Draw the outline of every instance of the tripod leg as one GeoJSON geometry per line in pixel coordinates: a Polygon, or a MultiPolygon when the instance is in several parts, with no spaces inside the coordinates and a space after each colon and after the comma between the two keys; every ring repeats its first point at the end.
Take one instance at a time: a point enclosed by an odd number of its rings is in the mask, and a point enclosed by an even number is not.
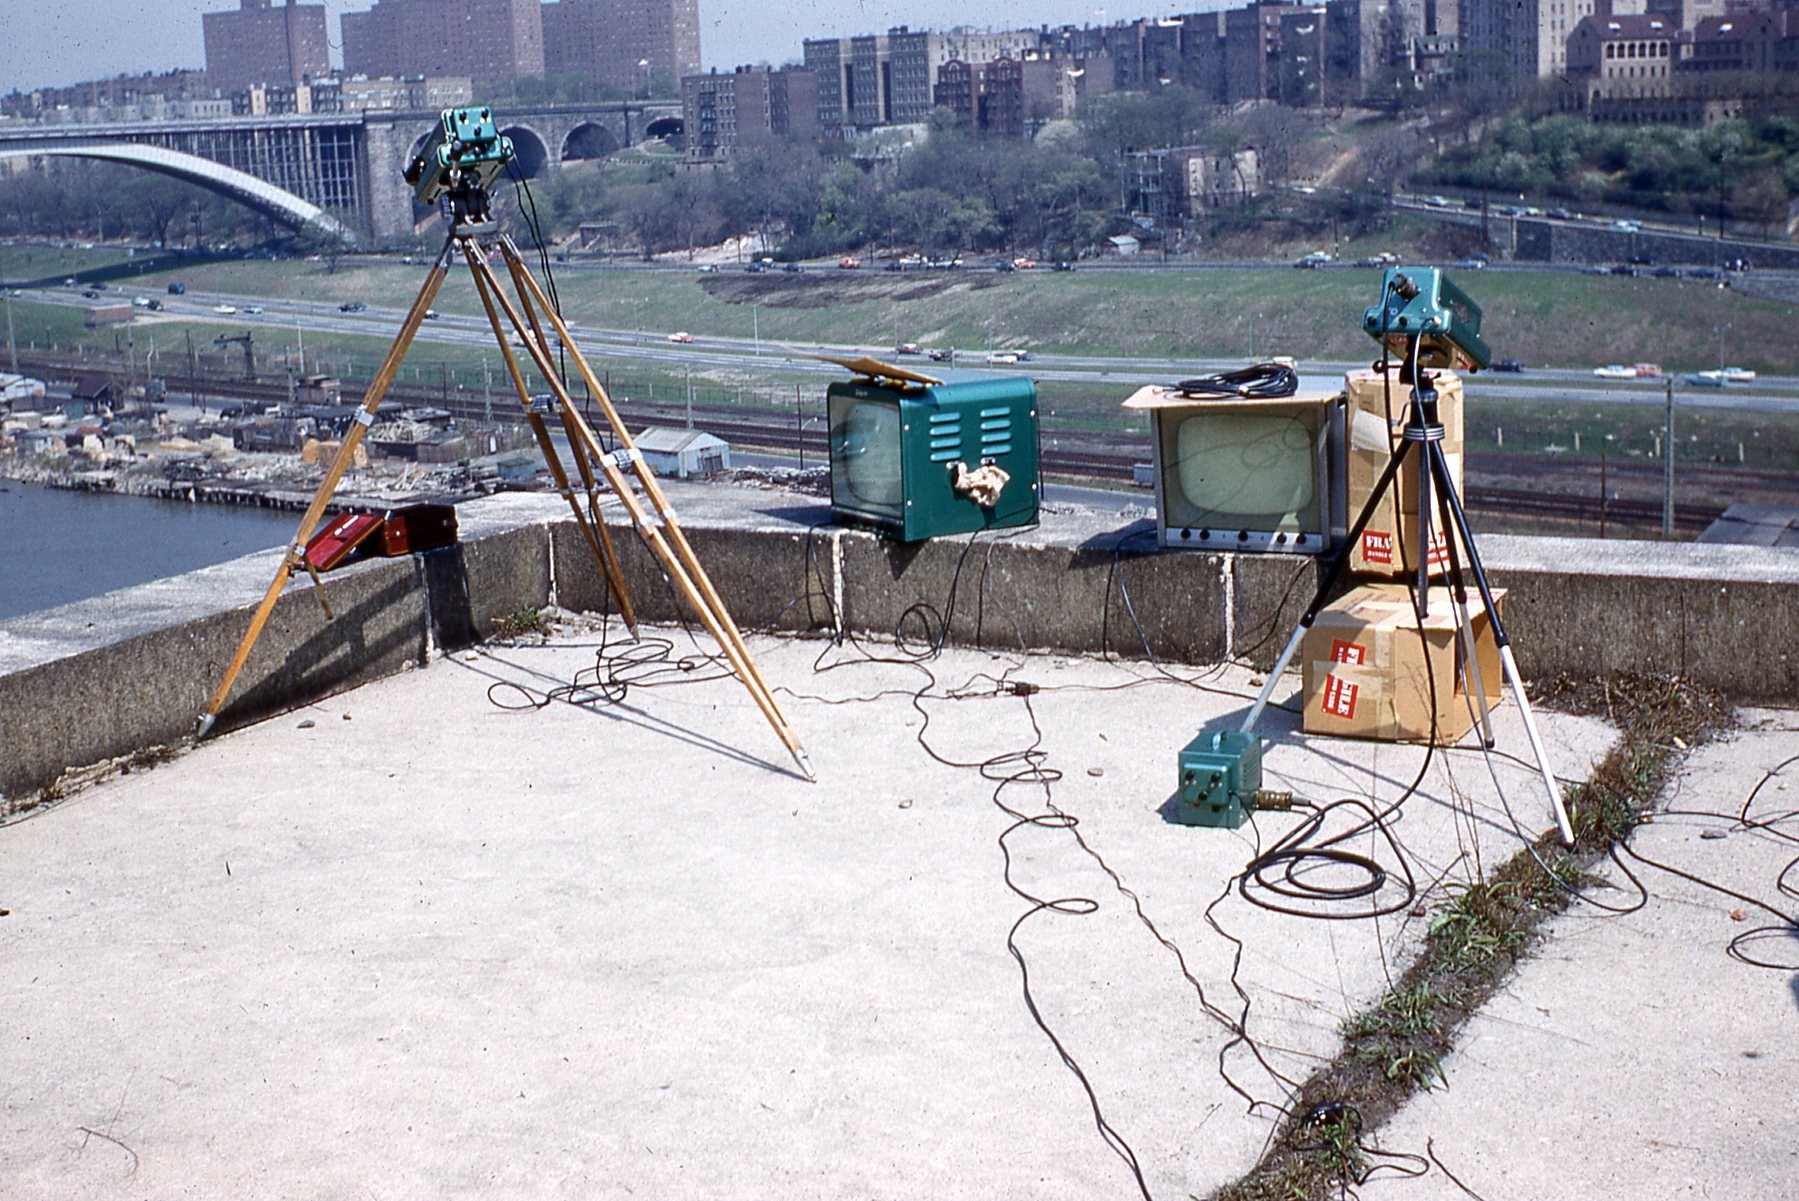
{"type": "MultiPolygon", "coordinates": [[[[529,272],[510,239],[501,238],[500,245],[516,287],[522,295],[534,298],[573,358],[588,389],[601,406],[616,437],[628,457],[644,493],[658,513],[671,548],[723,632],[726,653],[744,665],[740,672],[752,693],[760,693],[772,721],[809,778],[812,774],[809,762],[761,674],[728,611],[688,541],[653,472],[635,451],[634,443],[607,394],[556,311],[529,272]]],[[[587,428],[570,406],[569,418],[584,432],[587,428]]],[[[592,443],[591,430],[585,436],[592,443]]]]}
{"type": "MultiPolygon", "coordinates": [[[[583,484],[588,504],[588,513],[584,516],[568,488],[566,477],[547,432],[540,435],[545,457],[559,486],[567,497],[591,553],[606,575],[633,642],[638,639],[637,624],[633,606],[624,582],[615,547],[599,510],[598,485],[590,459],[583,451],[569,414],[573,399],[563,395],[557,402],[557,412],[583,484]]],[[[548,360],[548,344],[529,298],[521,294],[521,305],[530,333],[548,360]]],[[[541,425],[541,419],[532,409],[532,420],[541,425]]]]}
{"type": "MultiPolygon", "coordinates": [[[[596,511],[592,521],[599,526],[599,538],[574,494],[545,422],[532,406],[528,385],[517,361],[507,345],[503,324],[488,289],[488,282],[472,265],[483,253],[471,237],[461,247],[470,264],[478,295],[484,306],[504,364],[532,428],[545,462],[559,491],[567,502],[592,556],[604,575],[635,641],[637,637],[635,615],[618,566],[616,554],[596,511]]],[[[580,461],[581,449],[571,446],[580,461]]]]}
{"type": "MultiPolygon", "coordinates": [[[[500,243],[519,292],[534,296],[579,367],[586,383],[607,412],[622,445],[621,455],[606,455],[580,417],[547,356],[541,337],[526,338],[526,349],[564,407],[564,415],[584,451],[599,466],[644,539],[731,664],[739,678],[809,780],[817,780],[808,756],[756,667],[741,636],[688,546],[650,473],[635,449],[605,394],[562,321],[522,265],[509,241],[500,243]],[[633,464],[648,496],[656,502],[663,528],[653,525],[617,466],[621,458],[633,464]]],[[[489,294],[516,329],[523,333],[523,323],[477,248],[469,246],[464,251],[486,302],[489,294]]]]}
{"type": "Polygon", "coordinates": [[[1478,645],[1467,603],[1467,591],[1452,520],[1443,481],[1450,481],[1446,459],[1442,455],[1440,444],[1433,444],[1436,448],[1431,455],[1431,470],[1437,471],[1441,459],[1441,476],[1437,490],[1437,505],[1448,563],[1449,580],[1459,639],[1462,649],[1462,673],[1464,687],[1475,700],[1479,727],[1484,745],[1491,750],[1495,743],[1478,653],[1478,645]]]}
{"type": "Polygon", "coordinates": [[[1343,544],[1329,555],[1323,576],[1306,610],[1281,654],[1266,677],[1262,689],[1238,729],[1245,734],[1253,731],[1279,680],[1299,647],[1304,635],[1312,626],[1347,569],[1353,551],[1389,487],[1393,484],[1404,458],[1410,451],[1413,443],[1404,440],[1390,454],[1389,461],[1350,528],[1343,544]]]}
{"type": "Polygon", "coordinates": [[[1563,841],[1571,847],[1574,843],[1574,833],[1555,778],[1548,765],[1548,761],[1507,636],[1476,548],[1459,495],[1449,483],[1445,464],[1439,463],[1440,481],[1460,538],[1467,551],[1471,570],[1480,593],[1483,606],[1493,627],[1504,674],[1520,712],[1563,841]]]}
{"type": "Polygon", "coordinates": [[[249,627],[199,723],[197,738],[208,734],[260,636],[287,582],[303,561],[306,544],[320,522],[403,359],[447,275],[450,244],[448,240],[430,270],[365,395],[358,418],[350,425],[339,451],[301,521],[270,586],[254,614],[249,627]]]}

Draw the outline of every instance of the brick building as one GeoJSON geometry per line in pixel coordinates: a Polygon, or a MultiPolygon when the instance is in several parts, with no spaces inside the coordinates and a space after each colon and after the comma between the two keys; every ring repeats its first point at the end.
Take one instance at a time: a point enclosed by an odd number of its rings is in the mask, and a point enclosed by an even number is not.
{"type": "Polygon", "coordinates": [[[207,12],[202,15],[205,61],[210,84],[224,94],[241,91],[255,85],[298,85],[309,76],[327,74],[330,69],[325,7],[321,4],[303,5],[287,0],[277,8],[268,0],[241,0],[238,11],[207,12]]]}
{"type": "Polygon", "coordinates": [[[346,74],[369,76],[467,76],[478,94],[505,88],[519,75],[543,75],[545,68],[542,7],[538,0],[461,0],[454,4],[438,0],[379,0],[366,12],[346,12],[341,19],[346,74]]]}
{"type": "Polygon", "coordinates": [[[741,66],[731,72],[690,75],[682,79],[681,86],[688,157],[697,160],[717,160],[784,136],[808,138],[818,136],[817,76],[809,70],[789,68],[777,71],[741,66]]]}
{"type": "Polygon", "coordinates": [[[541,8],[546,73],[579,75],[626,96],[671,95],[680,81],[701,71],[701,45],[698,0],[558,0],[541,8]]]}

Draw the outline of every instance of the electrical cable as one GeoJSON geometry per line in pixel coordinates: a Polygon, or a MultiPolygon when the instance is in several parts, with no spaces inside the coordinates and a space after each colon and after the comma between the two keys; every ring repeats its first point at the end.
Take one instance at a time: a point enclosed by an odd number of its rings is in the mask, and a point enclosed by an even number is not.
{"type": "Polygon", "coordinates": [[[1184,397],[1219,396],[1233,396],[1246,399],[1272,399],[1293,396],[1298,390],[1298,375],[1292,367],[1282,363],[1262,362],[1249,367],[1181,380],[1173,388],[1184,397]]]}

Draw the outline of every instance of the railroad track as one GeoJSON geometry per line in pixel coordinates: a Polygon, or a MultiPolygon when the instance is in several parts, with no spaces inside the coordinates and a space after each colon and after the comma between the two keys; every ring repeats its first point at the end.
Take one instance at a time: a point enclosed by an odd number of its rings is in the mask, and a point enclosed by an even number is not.
{"type": "MultiPolygon", "coordinates": [[[[1463,500],[1475,512],[1499,512],[1596,523],[1604,520],[1629,525],[1659,525],[1662,509],[1659,501],[1617,498],[1604,501],[1591,496],[1475,484],[1463,500]]],[[[708,431],[736,444],[779,450],[802,450],[823,459],[828,450],[828,434],[816,424],[801,431],[785,413],[696,403],[690,412],[708,431]]],[[[1114,481],[1132,480],[1134,466],[1149,459],[1149,448],[1118,450],[1096,440],[1059,436],[1041,452],[1044,473],[1114,481]]],[[[491,401],[462,389],[446,390],[423,383],[394,383],[387,400],[397,406],[442,408],[461,421],[485,421],[490,408],[495,420],[506,420],[517,411],[515,398],[502,388],[495,388],[491,401]]],[[[1799,480],[1794,474],[1767,470],[1682,466],[1678,475],[1683,488],[1700,485],[1723,489],[1748,485],[1792,491],[1799,498],[1799,480]]],[[[266,405],[287,400],[287,383],[208,378],[196,382],[206,396],[266,405]]],[[[684,424],[689,411],[685,406],[622,401],[620,412],[630,425],[684,424]]],[[[1481,451],[1467,456],[1470,478],[1517,475],[1518,460],[1481,451]]],[[[1702,529],[1722,513],[1720,507],[1676,504],[1675,523],[1681,529],[1702,529]]],[[[1621,479],[1660,479],[1660,464],[1614,460],[1609,466],[1610,474],[1621,479]]],[[[93,371],[95,363],[33,357],[26,370],[93,371]]],[[[345,397],[352,403],[365,381],[345,380],[345,397]]],[[[581,405],[592,423],[600,421],[599,408],[581,405]]],[[[177,397],[185,391],[177,377],[171,390],[177,397]]]]}

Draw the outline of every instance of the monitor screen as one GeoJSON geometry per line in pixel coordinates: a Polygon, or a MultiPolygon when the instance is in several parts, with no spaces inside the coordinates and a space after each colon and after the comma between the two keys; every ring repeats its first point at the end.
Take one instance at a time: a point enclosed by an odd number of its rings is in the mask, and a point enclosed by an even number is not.
{"type": "Polygon", "coordinates": [[[1176,537],[1218,544],[1268,543],[1250,549],[1322,549],[1331,519],[1326,466],[1329,411],[1323,404],[1308,403],[1289,406],[1216,404],[1159,413],[1162,523],[1167,531],[1193,531],[1176,537]]]}
{"type": "Polygon", "coordinates": [[[834,395],[829,398],[832,505],[871,517],[896,521],[903,518],[904,497],[902,471],[900,411],[896,402],[834,395]]]}

